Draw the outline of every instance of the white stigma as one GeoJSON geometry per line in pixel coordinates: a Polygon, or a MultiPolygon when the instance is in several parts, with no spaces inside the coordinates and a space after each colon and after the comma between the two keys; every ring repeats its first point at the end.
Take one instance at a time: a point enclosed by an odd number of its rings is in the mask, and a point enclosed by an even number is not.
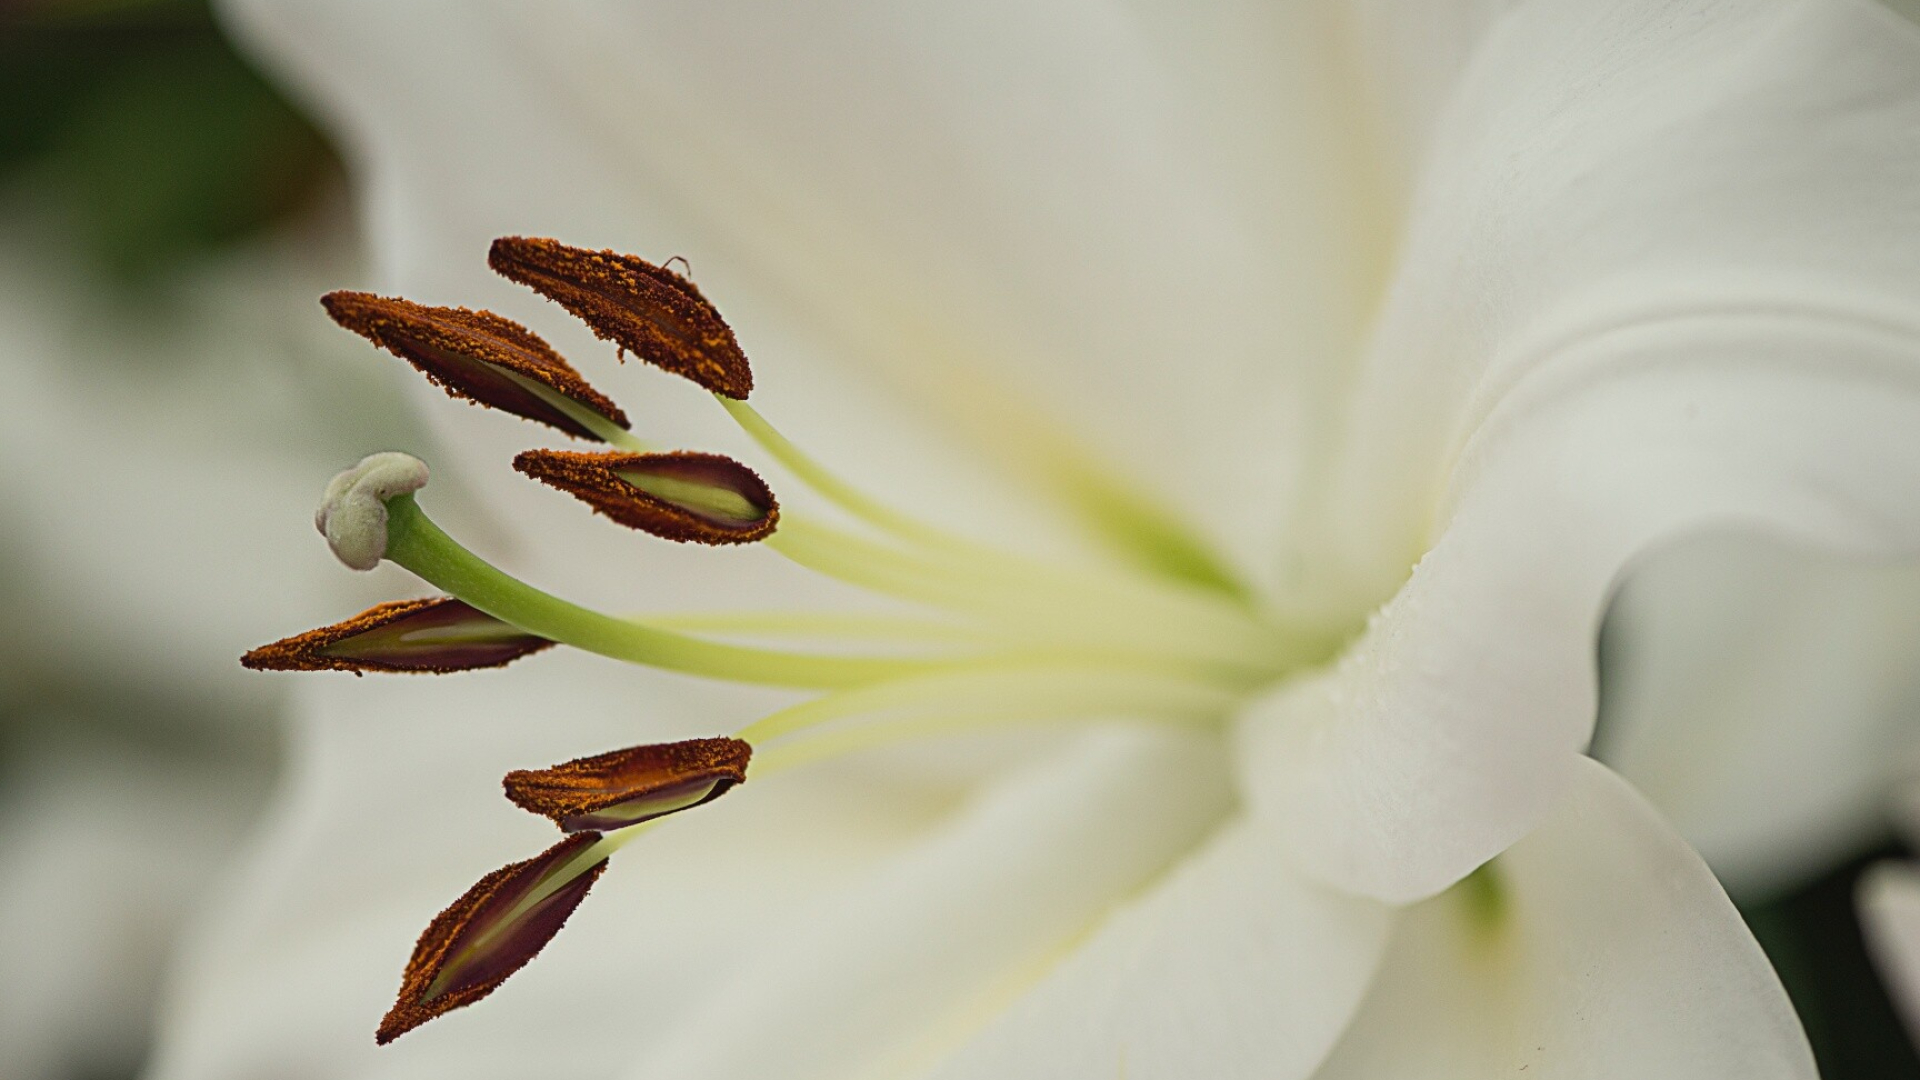
{"type": "Polygon", "coordinates": [[[365,571],[374,569],[384,557],[387,544],[387,499],[419,490],[428,482],[428,467],[422,460],[402,452],[382,452],[365,457],[356,465],[336,475],[329,483],[315,518],[316,528],[324,535],[337,558],[349,568],[365,571]]]}

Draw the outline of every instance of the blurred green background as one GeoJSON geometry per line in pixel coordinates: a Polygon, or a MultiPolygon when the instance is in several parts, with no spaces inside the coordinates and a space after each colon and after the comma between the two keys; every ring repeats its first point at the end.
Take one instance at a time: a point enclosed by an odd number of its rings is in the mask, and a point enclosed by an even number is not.
{"type": "MultiPolygon", "coordinates": [[[[60,361],[136,367],[203,362],[190,347],[142,348],[140,342],[170,340],[205,300],[183,300],[179,285],[281,233],[302,234],[329,259],[352,258],[341,165],[318,130],[234,52],[203,3],[131,1],[0,5],[0,241],[70,294],[83,322],[90,308],[120,327],[115,346],[60,361]]],[[[218,842],[191,861],[171,858],[171,870],[209,879],[265,796],[275,765],[274,695],[249,689],[204,691],[191,680],[155,681],[99,645],[84,622],[65,626],[60,601],[35,593],[36,571],[9,549],[0,559],[0,758],[0,860],[37,857],[30,817],[45,813],[47,777],[87,774],[102,755],[128,775],[186,776],[224,801],[214,825],[183,818],[182,830],[219,831],[218,842]]],[[[1907,854],[1893,842],[1783,896],[1748,901],[1743,910],[1789,986],[1829,1080],[1893,1080],[1920,1077],[1920,1064],[1864,951],[1851,897],[1860,870],[1877,859],[1907,854]]],[[[0,1027],[0,1078],[7,1080],[100,1080],[137,1075],[169,935],[199,892],[184,886],[172,916],[146,928],[149,951],[131,960],[112,952],[87,963],[141,966],[112,988],[80,979],[60,1000],[32,963],[5,954],[6,944],[38,929],[0,935],[0,984],[41,979],[0,1002],[40,1001],[0,1027]]],[[[284,449],[343,460],[372,437],[404,426],[354,370],[318,366],[298,387],[303,413],[266,417],[284,449]]],[[[0,918],[18,918],[6,904],[0,891],[0,918]]],[[[109,769],[108,785],[132,782],[109,769]]]]}
{"type": "Polygon", "coordinates": [[[166,0],[99,0],[91,2],[17,4],[0,9],[0,184],[28,187],[97,270],[127,284],[150,283],[189,261],[246,238],[311,204],[324,188],[337,182],[339,166],[320,133],[232,51],[204,4],[166,0]]]}

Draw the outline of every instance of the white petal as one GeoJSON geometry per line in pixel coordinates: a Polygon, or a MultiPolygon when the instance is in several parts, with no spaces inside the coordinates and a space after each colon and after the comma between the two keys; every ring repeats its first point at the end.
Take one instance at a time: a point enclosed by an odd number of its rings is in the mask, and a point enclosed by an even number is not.
{"type": "Polygon", "coordinates": [[[1920,698],[1920,566],[1825,557],[1748,537],[1712,535],[1661,551],[1635,569],[1609,612],[1598,756],[1632,782],[1695,847],[1736,895],[1769,892],[1822,869],[1881,834],[1886,795],[1920,758],[1920,734],[1911,722],[1920,698]]]}
{"type": "Polygon", "coordinates": [[[1391,0],[1348,0],[1347,5],[1373,103],[1380,117],[1381,156],[1404,184],[1408,183],[1428,149],[1439,119],[1477,48],[1499,18],[1518,4],[1518,0],[1430,0],[1417,5],[1391,0]]]}
{"type": "MultiPolygon", "coordinates": [[[[711,5],[706,3],[422,5],[239,2],[233,12],[272,58],[302,77],[356,149],[387,281],[431,301],[482,303],[512,314],[540,308],[487,275],[480,259],[490,236],[528,231],[691,261],[700,284],[740,330],[775,415],[851,472],[907,489],[888,429],[845,415],[875,389],[841,391],[851,378],[907,385],[956,405],[955,378],[1024,387],[1045,421],[1084,428],[1133,483],[1158,486],[1265,568],[1306,448],[1324,442],[1327,405],[1382,272],[1356,112],[1342,97],[1332,21],[1317,5],[1123,6],[1103,0],[1004,1],[907,9],[885,3],[711,5]]],[[[688,431],[686,416],[640,401],[646,423],[688,431]]],[[[1004,410],[980,420],[1002,437],[1019,425],[1004,410]]],[[[463,433],[481,419],[459,409],[448,416],[463,433]]]]}
{"type": "Polygon", "coordinates": [[[527,659],[512,669],[448,677],[316,678],[303,683],[294,770],[249,862],[206,916],[179,969],[152,1075],[169,1080],[247,1080],[262,1076],[324,1077],[606,1075],[641,1046],[667,1036],[689,1007],[769,942],[786,915],[896,850],[950,806],[954,790],[826,768],[748,785],[712,806],[680,817],[623,850],[559,938],[492,997],[379,1049],[372,1028],[389,1004],[414,939],[434,914],[492,868],[537,853],[556,838],[551,825],[506,803],[499,786],[503,773],[631,744],[726,730],[765,708],[766,695],[726,694],[581,655],[558,652],[527,659]]]}
{"type": "Polygon", "coordinates": [[[1216,740],[1150,730],[1119,730],[1092,735],[1069,750],[1008,779],[940,832],[841,893],[792,911],[780,928],[781,943],[733,969],[733,978],[667,1040],[641,1056],[629,1076],[683,1080],[778,1076],[799,1080],[910,1075],[930,1066],[1013,999],[1121,899],[1146,885],[1207,834],[1228,807],[1226,779],[1216,740]]]}
{"type": "Polygon", "coordinates": [[[1391,908],[1312,883],[1286,862],[1282,845],[1254,818],[1232,823],[1150,892],[1121,911],[1003,1016],[932,1075],[943,1080],[981,1078],[1184,1080],[1189,1078],[1283,1080],[1308,1076],[1339,1037],[1369,984],[1393,924],[1391,908]]]}
{"type": "Polygon", "coordinates": [[[1408,249],[1355,406],[1355,426],[1323,518],[1331,528],[1304,588],[1343,592],[1345,605],[1370,605],[1404,582],[1336,672],[1272,705],[1249,724],[1247,776],[1318,874],[1373,895],[1404,900],[1433,893],[1520,837],[1549,807],[1594,719],[1593,640],[1605,599],[1626,562],[1662,540],[1711,526],[1765,528],[1812,543],[1868,552],[1913,549],[1920,535],[1920,250],[1903,240],[1920,222],[1920,190],[1906,180],[1920,165],[1920,34],[1887,11],[1854,3],[1743,1],[1679,6],[1665,0],[1545,1],[1503,19],[1477,59],[1435,151],[1408,249]]]}
{"type": "Polygon", "coordinates": [[[1376,984],[1343,1042],[1315,1080],[1453,1080],[1460,1077],[1541,1076],[1564,1080],[1814,1080],[1814,1062],[1789,1001],[1758,945],[1703,863],[1628,785],[1587,760],[1562,802],[1539,828],[1494,863],[1503,900],[1493,912],[1475,902],[1470,885],[1423,903],[1403,917],[1376,984]]]}
{"type": "Polygon", "coordinates": [[[1920,1042],[1920,871],[1907,864],[1889,862],[1873,868],[1860,881],[1858,894],[1864,936],[1882,978],[1914,1039],[1920,1042]]]}

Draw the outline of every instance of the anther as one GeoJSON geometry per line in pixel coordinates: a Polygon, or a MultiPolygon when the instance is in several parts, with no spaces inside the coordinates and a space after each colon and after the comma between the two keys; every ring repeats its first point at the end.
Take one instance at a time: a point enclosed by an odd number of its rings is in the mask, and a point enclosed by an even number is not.
{"type": "Polygon", "coordinates": [[[650,363],[726,397],[745,399],[752,390],[751,368],[730,327],[690,280],[632,255],[578,248],[543,238],[503,237],[492,242],[488,263],[500,275],[537,291],[581,319],[598,335],[650,363]]]}
{"type": "Polygon", "coordinates": [[[382,603],[345,621],[298,634],[254,649],[241,658],[242,665],[252,670],[420,673],[444,673],[500,666],[555,644],[550,640],[529,634],[453,598],[443,597],[382,603]]]}
{"type": "Polygon", "coordinates": [[[517,455],[513,466],[523,474],[570,493],[621,524],[672,540],[720,545],[753,542],[772,534],[778,523],[778,506],[772,491],[759,476],[743,464],[721,455],[689,452],[642,454],[529,450],[517,455]]]}
{"type": "Polygon", "coordinates": [[[404,972],[400,993],[376,1031],[376,1042],[383,1045],[433,1019],[485,997],[528,962],[555,936],[604,870],[606,857],[584,863],[585,852],[601,838],[597,833],[579,831],[534,858],[509,865],[487,875],[433,919],[418,940],[404,972]]]}
{"type": "Polygon", "coordinates": [[[573,436],[598,441],[606,441],[569,410],[568,406],[594,414],[622,430],[629,427],[626,415],[610,400],[595,390],[545,341],[521,325],[490,312],[456,307],[433,307],[361,292],[337,291],[322,297],[322,305],[335,322],[406,361],[451,395],[553,426],[573,436]]]}
{"type": "Polygon", "coordinates": [[[513,771],[502,782],[508,799],[524,809],[549,818],[565,831],[616,830],[710,802],[745,780],[753,748],[741,739],[703,738],[671,743],[643,745],[570,761],[547,769],[513,771]]]}
{"type": "Polygon", "coordinates": [[[428,480],[428,467],[419,459],[401,452],[381,452],[364,458],[354,466],[337,474],[328,484],[314,522],[339,560],[354,570],[372,570],[385,556],[387,543],[388,499],[422,489],[428,480]]]}

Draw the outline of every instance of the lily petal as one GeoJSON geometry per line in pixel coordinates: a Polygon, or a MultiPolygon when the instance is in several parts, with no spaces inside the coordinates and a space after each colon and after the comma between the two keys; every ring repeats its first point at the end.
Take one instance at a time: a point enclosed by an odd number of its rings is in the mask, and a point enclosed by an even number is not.
{"type": "Polygon", "coordinates": [[[1348,0],[1346,6],[1381,129],[1381,156],[1404,186],[1409,185],[1428,149],[1445,106],[1452,99],[1455,86],[1489,30],[1520,0],[1433,0],[1415,5],[1388,0],[1348,0]]]}
{"type": "Polygon", "coordinates": [[[1868,3],[1733,0],[1678,9],[1665,0],[1544,1],[1503,19],[1468,72],[1428,170],[1404,259],[1355,404],[1353,433],[1330,485],[1316,587],[1345,592],[1344,609],[1394,593],[1334,672],[1271,703],[1246,724],[1248,791],[1291,835],[1310,871],[1370,895],[1405,901],[1434,893],[1523,835],[1553,804],[1594,722],[1593,642],[1606,598],[1629,560],[1665,540],[1710,526],[1757,528],[1853,552],[1906,551],[1920,540],[1920,252],[1905,240],[1920,228],[1920,195],[1907,180],[1920,166],[1920,33],[1868,3]]]}
{"type": "Polygon", "coordinates": [[[1258,819],[1242,819],[1228,826],[1149,892],[1110,919],[1095,936],[933,1075],[943,1080],[982,1078],[1181,1080],[1189,1078],[1283,1080],[1309,1076],[1344,1030],[1369,985],[1394,923],[1391,908],[1315,884],[1286,863],[1283,846],[1258,819]]]}
{"type": "Polygon", "coordinates": [[[1589,759],[1580,765],[1565,797],[1540,827],[1493,863],[1497,899],[1475,901],[1466,887],[1409,910],[1398,929],[1376,983],[1342,1043],[1314,1080],[1444,1080],[1464,1076],[1541,1076],[1586,1080],[1632,1077],[1698,1080],[1812,1080],[1817,1075],[1808,1045],[1782,987],[1740,916],[1699,858],[1626,783],[1589,759]]]}
{"type": "MultiPolygon", "coordinates": [[[[889,384],[950,403],[981,397],[954,392],[954,380],[987,372],[989,394],[1010,383],[1052,432],[1080,431],[1137,486],[1159,490],[1264,571],[1309,448],[1323,444],[1333,393],[1383,273],[1355,107],[1344,96],[1331,14],[1315,4],[1133,5],[1104,0],[976,3],[910,11],[871,0],[803,10],[786,4],[331,5],[242,1],[231,7],[241,27],[328,108],[364,165],[387,286],[432,302],[466,302],[518,317],[527,300],[489,277],[480,259],[494,235],[535,234],[661,258],[683,253],[756,364],[756,403],[834,464],[893,492],[936,485],[892,482],[892,448],[930,440],[849,415],[889,384]],[[839,400],[808,420],[807,400],[839,400]]],[[[496,461],[506,444],[445,408],[435,415],[496,461]]],[[[1015,445],[1004,408],[985,418],[995,445],[1015,445]]],[[[604,354],[592,345],[550,334],[569,357],[604,354]]]]}
{"type": "Polygon", "coordinates": [[[847,892],[795,913],[782,930],[783,943],[735,970],[736,978],[626,1074],[637,1079],[744,1080],[775,1075],[794,1079],[918,1075],[1001,1010],[1123,897],[1145,886],[1212,829],[1228,806],[1219,742],[1197,736],[1138,729],[1096,733],[1004,780],[948,825],[847,892]]]}

